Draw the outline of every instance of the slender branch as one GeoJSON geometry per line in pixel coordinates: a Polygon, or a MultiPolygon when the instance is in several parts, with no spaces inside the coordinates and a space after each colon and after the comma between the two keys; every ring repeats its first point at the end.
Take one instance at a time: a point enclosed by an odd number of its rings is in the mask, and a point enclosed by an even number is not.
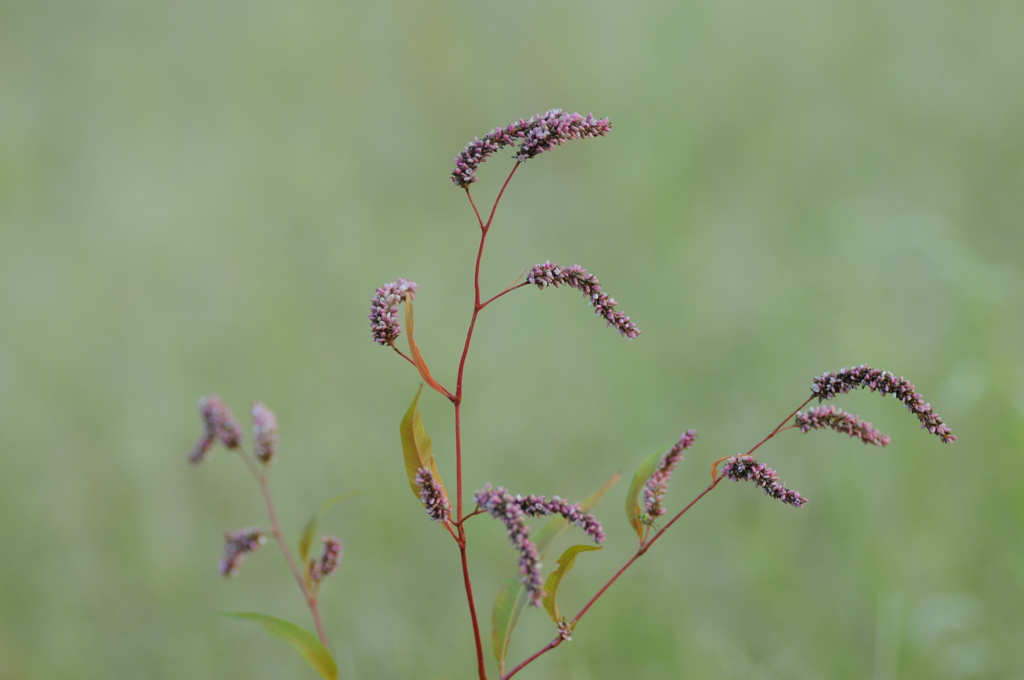
{"type": "Polygon", "coordinates": [[[465,531],[460,525],[458,531],[460,539],[459,544],[464,583],[473,628],[477,660],[479,680],[487,680],[486,666],[478,617],[476,610],[468,564],[465,531]]]}
{"type": "Polygon", "coordinates": [[[480,308],[481,310],[494,301],[503,296],[519,288],[530,285],[528,282],[520,282],[520,283],[511,285],[499,293],[480,304],[480,308]]]}
{"type": "Polygon", "coordinates": [[[511,171],[494,202],[486,224],[482,222],[480,214],[467,187],[466,194],[480,225],[481,233],[475,262],[473,279],[474,291],[473,309],[467,331],[457,373],[456,391],[454,395],[448,394],[454,406],[454,418],[456,461],[456,521],[464,584],[473,628],[477,659],[479,678],[483,680],[487,679],[482,637],[473,594],[466,549],[466,534],[462,523],[464,519],[461,411],[465,368],[477,318],[484,305],[481,301],[480,276],[482,259],[487,235],[503,193],[519,164],[518,162],[511,171]]]}
{"type": "Polygon", "coordinates": [[[517,161],[517,162],[505,180],[495,199],[489,216],[487,222],[483,227],[484,230],[489,229],[492,223],[498,206],[507,187],[519,166],[521,165],[522,161],[517,161]]]}
{"type": "Polygon", "coordinates": [[[256,479],[261,489],[270,523],[271,531],[285,559],[308,606],[316,628],[319,639],[324,646],[329,649],[329,642],[319,613],[317,596],[316,592],[309,588],[304,577],[304,572],[300,569],[285,540],[278,520],[267,477],[267,466],[259,467],[248,453],[240,449],[239,454],[256,479]]]}
{"type": "Polygon", "coordinates": [[[528,665],[544,654],[560,645],[564,640],[563,636],[559,635],[546,645],[519,664],[501,678],[501,680],[507,680],[511,678],[528,665]]]}

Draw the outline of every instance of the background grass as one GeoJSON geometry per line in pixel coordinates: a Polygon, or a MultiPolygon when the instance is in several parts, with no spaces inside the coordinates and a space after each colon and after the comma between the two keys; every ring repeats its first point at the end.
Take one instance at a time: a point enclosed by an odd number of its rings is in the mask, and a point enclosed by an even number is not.
{"type": "MultiPolygon", "coordinates": [[[[710,461],[749,447],[803,398],[814,374],[864,362],[910,377],[961,438],[950,448],[925,435],[896,403],[859,393],[838,402],[894,436],[890,449],[877,451],[826,433],[784,436],[762,453],[811,503],[799,512],[728,484],[707,498],[583,620],[572,642],[536,663],[522,678],[1024,678],[1023,344],[1024,6],[1016,0],[977,2],[534,2],[173,2],[6,0],[0,16],[0,678],[312,678],[291,651],[253,627],[215,616],[217,610],[258,610],[310,624],[281,559],[269,546],[227,583],[215,573],[223,530],[265,522],[257,490],[239,462],[222,452],[198,470],[184,461],[200,427],[194,404],[201,394],[220,392],[241,416],[256,398],[276,409],[283,435],[274,481],[285,526],[294,536],[320,501],[352,489],[372,490],[332,509],[323,528],[345,540],[344,568],[322,591],[326,622],[345,678],[472,678],[472,649],[454,548],[408,494],[396,427],[419,382],[412,368],[370,341],[365,319],[373,289],[402,275],[420,283],[417,334],[437,377],[450,385],[470,307],[475,225],[463,194],[448,181],[452,157],[475,135],[554,106],[612,118],[612,136],[567,146],[521,167],[500,210],[485,263],[484,290],[496,291],[536,262],[580,263],[596,274],[645,334],[628,344],[602,325],[574,292],[522,290],[486,311],[479,325],[466,386],[467,482],[578,499],[693,426],[701,435],[667,500],[678,508],[706,484],[710,461]]],[[[611,545],[582,558],[560,597],[570,611],[613,572],[635,545],[620,510],[623,482],[600,509],[611,545]]],[[[472,522],[474,577],[484,611],[515,559],[496,523],[472,522]]],[[[421,406],[444,472],[452,476],[450,406],[431,396],[421,406]]],[[[553,635],[541,612],[528,612],[511,655],[521,659],[553,635]]],[[[473,195],[486,206],[512,162],[499,156],[483,167],[473,195]]]]}

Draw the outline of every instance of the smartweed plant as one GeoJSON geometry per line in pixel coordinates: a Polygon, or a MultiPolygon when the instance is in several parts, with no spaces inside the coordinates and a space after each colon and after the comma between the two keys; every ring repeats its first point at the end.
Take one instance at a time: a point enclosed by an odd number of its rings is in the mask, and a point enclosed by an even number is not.
{"type": "MultiPolygon", "coordinates": [[[[785,431],[833,430],[874,446],[886,446],[890,439],[859,417],[824,403],[858,388],[897,398],[920,422],[921,427],[948,444],[956,437],[907,379],[866,365],[823,373],[811,381],[809,393],[778,425],[743,453],[718,459],[711,467],[710,483],[685,506],[670,515],[663,501],[674,471],[696,440],[696,431],[687,429],[673,445],[642,460],[625,495],[625,518],[637,535],[637,549],[575,614],[561,611],[557,598],[559,589],[581,553],[598,550],[606,535],[591,510],[617,479],[617,474],[581,504],[553,496],[522,495],[504,487],[470,481],[475,490],[467,494],[463,470],[462,415],[464,376],[479,315],[505,296],[530,285],[542,289],[565,287],[579,291],[597,315],[626,340],[636,339],[641,331],[602,288],[596,276],[578,265],[563,266],[549,262],[532,265],[516,282],[488,296],[480,287],[482,256],[500,201],[514,175],[524,162],[572,140],[607,136],[611,129],[610,121],[554,109],[526,120],[519,120],[476,139],[457,155],[451,181],[464,191],[480,231],[473,269],[473,306],[453,384],[445,385],[435,379],[416,343],[413,310],[418,284],[402,278],[377,288],[371,302],[369,319],[373,341],[393,352],[417,371],[422,382],[399,425],[407,482],[429,520],[441,524],[460,558],[469,627],[475,643],[475,673],[483,680],[490,675],[506,680],[571,638],[575,627],[609,588],[658,542],[692,506],[726,480],[752,483],[770,497],[798,509],[807,499],[783,484],[775,470],[757,461],[754,454],[769,440],[785,431]],[[466,526],[469,521],[485,522],[488,515],[502,524],[518,560],[518,572],[495,594],[489,594],[491,630],[484,632],[479,600],[471,576],[466,526]],[[454,487],[444,484],[418,406],[424,384],[452,404],[454,436],[454,487]],[[515,145],[515,162],[488,211],[480,212],[470,192],[479,168],[494,152],[515,145]],[[509,660],[509,642],[524,608],[541,607],[551,619],[551,641],[524,658],[509,660]],[[571,546],[557,558],[554,569],[544,569],[544,559],[558,537],[575,526],[590,542],[571,546]],[[543,515],[551,519],[533,533],[526,520],[543,515]],[[396,344],[404,331],[407,350],[396,344]],[[404,305],[404,329],[399,320],[399,309],[404,305]],[[495,662],[489,671],[488,651],[495,662]]],[[[337,536],[323,535],[318,555],[312,550],[323,513],[343,496],[330,500],[313,515],[299,536],[295,553],[283,538],[267,478],[278,444],[276,417],[263,403],[251,408],[254,433],[251,452],[243,446],[242,428],[218,396],[205,396],[198,405],[205,430],[188,457],[193,464],[203,462],[214,443],[236,452],[258,482],[267,509],[269,532],[257,526],[226,532],[220,574],[235,577],[245,557],[272,537],[281,550],[313,619],[315,634],[287,621],[256,613],[228,614],[260,622],[269,632],[289,642],[324,679],[338,677],[318,607],[318,589],[339,567],[343,547],[337,536]]]]}

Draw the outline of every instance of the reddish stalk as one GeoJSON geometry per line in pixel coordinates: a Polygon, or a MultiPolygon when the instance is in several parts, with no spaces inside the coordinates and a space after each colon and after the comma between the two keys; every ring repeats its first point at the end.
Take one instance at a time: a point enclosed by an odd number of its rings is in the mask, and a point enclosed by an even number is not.
{"type": "Polygon", "coordinates": [[[464,584],[474,633],[479,679],[483,680],[487,678],[482,638],[473,593],[466,548],[466,535],[464,527],[463,478],[461,425],[461,404],[463,396],[463,379],[468,355],[477,318],[484,306],[511,289],[507,289],[483,304],[481,300],[480,275],[483,253],[488,233],[499,203],[505,190],[519,165],[518,162],[507,177],[494,201],[486,223],[484,223],[467,186],[466,195],[477,218],[481,233],[474,266],[474,296],[473,309],[458,367],[455,394],[448,397],[454,406],[454,418],[456,461],[456,522],[458,529],[457,542],[460,552],[464,584]]]}
{"type": "Polygon", "coordinates": [[[266,476],[267,468],[258,466],[248,453],[240,449],[239,454],[256,479],[261,489],[268,514],[272,533],[285,559],[308,606],[316,628],[318,637],[326,649],[330,648],[328,639],[319,613],[317,594],[307,586],[303,571],[299,568],[282,534],[266,476]]]}

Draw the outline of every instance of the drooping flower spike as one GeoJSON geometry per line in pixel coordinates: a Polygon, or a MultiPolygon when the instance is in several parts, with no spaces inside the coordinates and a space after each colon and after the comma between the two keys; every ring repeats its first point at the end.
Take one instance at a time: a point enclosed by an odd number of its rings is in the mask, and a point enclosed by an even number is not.
{"type": "Polygon", "coordinates": [[[734,481],[751,481],[768,495],[785,503],[797,507],[801,506],[808,500],[795,491],[786,489],[779,479],[775,470],[757,462],[752,455],[736,455],[726,459],[722,469],[722,475],[734,481]]]}
{"type": "Polygon", "coordinates": [[[323,550],[318,559],[309,561],[308,568],[308,576],[311,583],[318,584],[325,578],[334,574],[339,568],[342,552],[342,542],[336,536],[322,536],[323,550]]]}
{"type": "Polygon", "coordinates": [[[818,397],[819,401],[829,400],[840,394],[844,394],[859,388],[866,387],[885,396],[890,394],[902,402],[906,408],[918,418],[922,428],[939,437],[943,443],[950,443],[956,439],[951,430],[920,394],[915,392],[915,386],[901,376],[897,378],[890,372],[872,368],[865,364],[854,368],[846,368],[814,378],[811,390],[818,397]]]}
{"type": "Polygon", "coordinates": [[[597,277],[578,265],[563,268],[550,262],[533,266],[525,280],[541,289],[551,286],[557,287],[565,285],[581,291],[597,314],[606,320],[606,325],[615,327],[622,336],[628,339],[636,338],[641,332],[625,313],[615,311],[616,301],[605,293],[601,292],[601,287],[597,277]]]}
{"type": "Polygon", "coordinates": [[[405,301],[414,299],[418,287],[415,282],[400,278],[396,282],[387,284],[377,289],[375,294],[371,300],[371,308],[369,316],[371,330],[374,341],[381,345],[392,345],[402,332],[398,319],[398,305],[405,301]]]}
{"type": "Polygon", "coordinates": [[[254,431],[254,455],[262,463],[267,464],[272,460],[276,453],[278,442],[278,428],[275,414],[264,403],[256,402],[252,408],[252,415],[254,431]]]}
{"type": "Polygon", "coordinates": [[[565,113],[560,109],[552,109],[542,114],[538,114],[527,120],[520,119],[503,128],[496,128],[481,139],[474,139],[455,159],[455,167],[451,174],[453,183],[464,189],[477,180],[475,174],[477,169],[490,155],[504,147],[520,143],[514,158],[521,163],[563,143],[576,139],[604,136],[611,130],[609,119],[595,119],[591,113],[584,117],[578,113],[565,113]]]}
{"type": "Polygon", "coordinates": [[[857,416],[846,412],[831,405],[819,406],[810,409],[806,412],[796,412],[794,419],[794,425],[804,433],[814,429],[830,429],[860,439],[866,444],[885,446],[889,444],[891,438],[873,427],[871,423],[863,421],[857,416]]]}
{"type": "Polygon", "coordinates": [[[222,576],[231,577],[236,576],[247,554],[257,551],[266,540],[262,530],[258,527],[250,527],[243,529],[225,532],[224,553],[218,567],[219,572],[222,576]]]}
{"type": "Polygon", "coordinates": [[[655,471],[647,481],[643,488],[644,506],[644,513],[641,520],[648,525],[653,524],[655,520],[666,512],[662,503],[663,497],[666,492],[673,471],[683,459],[683,452],[692,446],[696,437],[696,430],[690,429],[682,435],[679,441],[668,450],[660,459],[655,471]]]}
{"type": "Polygon", "coordinates": [[[414,481],[420,488],[420,499],[432,520],[439,522],[445,522],[451,518],[451,504],[447,497],[443,486],[438,483],[432,471],[422,466],[417,471],[414,481]]]}
{"type": "Polygon", "coordinates": [[[197,441],[187,459],[196,466],[204,460],[215,442],[219,442],[228,449],[235,449],[241,445],[243,438],[242,429],[237,419],[220,397],[216,395],[209,395],[201,398],[198,405],[203,424],[203,433],[197,441]]]}
{"type": "Polygon", "coordinates": [[[604,542],[604,532],[599,522],[591,515],[582,512],[579,506],[555,497],[549,500],[541,496],[514,496],[502,487],[493,488],[488,484],[473,496],[477,505],[503,523],[514,548],[519,555],[519,564],[522,584],[526,587],[531,604],[540,606],[543,595],[543,582],[540,557],[535,545],[529,538],[529,528],[525,523],[525,517],[557,514],[584,530],[596,543],[604,542]]]}

